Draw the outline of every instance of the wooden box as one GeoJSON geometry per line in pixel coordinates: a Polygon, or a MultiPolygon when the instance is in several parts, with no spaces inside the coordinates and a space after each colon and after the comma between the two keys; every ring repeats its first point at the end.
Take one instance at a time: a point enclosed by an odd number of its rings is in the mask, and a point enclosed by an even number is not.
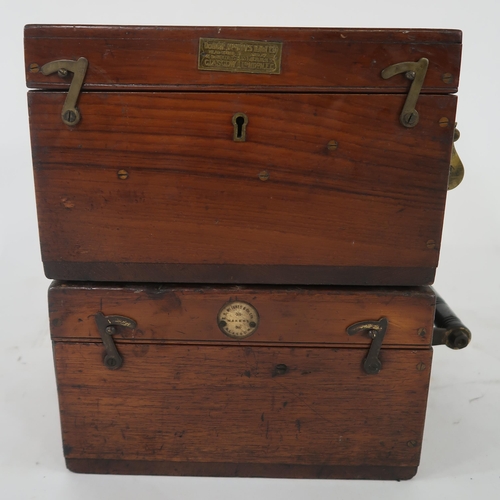
{"type": "Polygon", "coordinates": [[[64,280],[278,284],[423,285],[432,283],[438,261],[454,129],[461,51],[461,32],[452,30],[375,30],[349,29],[128,27],[36,25],[25,28],[26,77],[31,91],[28,98],[42,256],[47,277],[64,280]]]}
{"type": "Polygon", "coordinates": [[[49,292],[50,317],[66,462],[71,471],[101,473],[339,478],[408,479],[416,473],[421,449],[432,356],[431,341],[436,297],[430,288],[280,287],[254,286],[202,286],[138,284],[117,285],[53,282],[49,292]]]}

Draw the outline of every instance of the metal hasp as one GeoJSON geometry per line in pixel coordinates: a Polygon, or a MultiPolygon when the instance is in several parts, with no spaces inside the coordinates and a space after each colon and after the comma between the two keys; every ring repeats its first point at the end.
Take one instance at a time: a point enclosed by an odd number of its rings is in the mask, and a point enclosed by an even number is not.
{"type": "Polygon", "coordinates": [[[445,345],[452,349],[456,350],[465,348],[471,342],[471,332],[462,322],[451,309],[441,296],[434,290],[436,297],[436,307],[433,334],[432,345],[445,345]]]}
{"type": "Polygon", "coordinates": [[[347,328],[347,334],[351,336],[360,333],[366,333],[372,340],[368,354],[363,363],[364,371],[368,374],[378,374],[382,367],[381,361],[378,357],[382,344],[384,338],[387,330],[388,322],[387,318],[384,317],[377,321],[373,320],[359,322],[352,325],[347,328]]]}
{"type": "Polygon", "coordinates": [[[81,115],[76,106],[86,73],[88,66],[87,58],[81,57],[77,61],[71,60],[58,60],[47,63],[41,67],[42,74],[46,76],[56,72],[62,78],[66,78],[69,72],[73,73],[73,78],[69,88],[67,96],[62,109],[61,116],[63,123],[69,126],[75,126],[81,120],[81,115]]]}
{"type": "Polygon", "coordinates": [[[388,79],[398,74],[404,73],[406,78],[412,81],[403,109],[400,116],[400,120],[403,126],[410,128],[415,127],[419,120],[419,115],[416,106],[424,81],[430,61],[426,58],[422,58],[417,62],[403,62],[392,65],[384,69],[381,74],[382,78],[388,79]]]}
{"type": "MultiPolygon", "coordinates": [[[[464,167],[462,162],[457,152],[454,144],[452,146],[452,152],[450,164],[450,168],[448,186],[448,190],[451,190],[458,186],[462,181],[464,177],[464,167]]],[[[456,142],[460,138],[460,134],[459,130],[455,127],[454,134],[454,142],[456,142]]]]}
{"type": "Polygon", "coordinates": [[[98,312],[95,316],[95,320],[101,337],[106,350],[106,353],[103,359],[103,362],[106,367],[111,370],[117,370],[122,366],[123,360],[118,351],[112,337],[117,331],[117,327],[123,327],[132,329],[136,328],[137,324],[134,320],[120,315],[113,315],[105,316],[102,312],[98,312]]]}

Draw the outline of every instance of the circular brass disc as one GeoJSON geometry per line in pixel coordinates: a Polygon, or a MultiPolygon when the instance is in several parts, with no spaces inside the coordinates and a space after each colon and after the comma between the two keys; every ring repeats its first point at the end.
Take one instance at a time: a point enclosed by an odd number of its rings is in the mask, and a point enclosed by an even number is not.
{"type": "Polygon", "coordinates": [[[217,322],[220,329],[224,334],[232,338],[241,339],[246,338],[253,334],[257,329],[259,324],[259,315],[256,309],[249,303],[241,301],[229,301],[220,310],[217,316],[217,322]]]}

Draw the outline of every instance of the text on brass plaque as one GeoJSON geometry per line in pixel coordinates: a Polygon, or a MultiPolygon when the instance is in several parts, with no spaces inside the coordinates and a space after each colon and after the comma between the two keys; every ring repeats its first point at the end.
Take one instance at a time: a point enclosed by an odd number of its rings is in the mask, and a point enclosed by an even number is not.
{"type": "Polygon", "coordinates": [[[250,336],[257,330],[259,323],[259,315],[254,306],[246,302],[234,300],[226,303],[220,310],[217,316],[217,322],[220,329],[224,334],[232,338],[239,339],[245,338],[250,336]]]}
{"type": "Polygon", "coordinates": [[[198,70],[252,73],[275,74],[281,74],[281,68],[282,42],[274,42],[200,38],[199,47],[198,70]]]}

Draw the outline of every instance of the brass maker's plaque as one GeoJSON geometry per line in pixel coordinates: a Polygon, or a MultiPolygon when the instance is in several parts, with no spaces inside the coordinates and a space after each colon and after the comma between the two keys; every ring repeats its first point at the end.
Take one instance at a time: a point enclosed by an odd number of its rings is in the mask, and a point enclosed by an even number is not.
{"type": "Polygon", "coordinates": [[[220,329],[224,334],[232,338],[239,339],[245,338],[250,336],[257,330],[259,323],[259,315],[256,309],[250,304],[246,302],[236,300],[226,303],[220,310],[217,316],[217,322],[220,329]]]}
{"type": "Polygon", "coordinates": [[[282,42],[274,42],[200,38],[199,46],[198,69],[209,71],[219,71],[243,73],[281,74],[281,66],[282,42]]]}

